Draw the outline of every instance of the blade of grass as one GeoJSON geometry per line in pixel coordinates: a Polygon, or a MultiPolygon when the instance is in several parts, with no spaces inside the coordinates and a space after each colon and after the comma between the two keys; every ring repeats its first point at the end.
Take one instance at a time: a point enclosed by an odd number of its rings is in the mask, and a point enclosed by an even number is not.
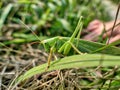
{"type": "MultiPolygon", "coordinates": [[[[51,65],[48,69],[48,71],[57,70],[59,70],[69,68],[74,68],[78,67],[76,68],[83,67],[91,67],[100,65],[101,54],[85,54],[83,55],[76,55],[63,58],[59,60],[52,61],[51,64],[51,65]]],[[[46,66],[47,68],[47,63],[44,64],[36,67],[35,67],[27,71],[24,75],[20,76],[17,80],[19,80],[15,83],[20,82],[33,76],[37,74],[41,74],[41,73],[45,72],[46,66]]],[[[104,54],[104,59],[102,65],[103,66],[109,66],[120,65],[120,58],[119,56],[105,55],[104,54]]]]}
{"type": "Polygon", "coordinates": [[[104,50],[105,49],[111,46],[114,46],[120,44],[120,40],[118,40],[114,42],[110,44],[109,44],[97,49],[97,50],[91,52],[93,53],[104,50]]]}
{"type": "Polygon", "coordinates": [[[12,4],[8,4],[6,8],[5,8],[3,13],[2,14],[0,18],[0,31],[7,17],[13,6],[12,4]]]}

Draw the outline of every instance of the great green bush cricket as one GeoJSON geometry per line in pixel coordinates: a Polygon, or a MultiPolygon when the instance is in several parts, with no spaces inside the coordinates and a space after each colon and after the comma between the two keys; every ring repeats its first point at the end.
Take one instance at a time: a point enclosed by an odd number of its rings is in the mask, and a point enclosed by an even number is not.
{"type": "MultiPolygon", "coordinates": [[[[57,52],[62,53],[65,55],[66,55],[70,52],[71,48],[72,47],[77,53],[82,54],[76,47],[78,45],[78,42],[76,42],[76,46],[73,44],[73,42],[75,38],[79,39],[80,38],[81,30],[82,32],[83,23],[83,19],[82,15],[79,19],[78,23],[72,35],[68,41],[66,41],[63,45],[62,44],[58,50],[55,51],[59,51],[57,52]]],[[[51,46],[52,46],[50,49],[50,53],[48,59],[48,67],[47,68],[51,67],[50,66],[50,63],[52,55],[52,54],[55,50],[54,51],[55,47],[55,46],[57,42],[60,38],[59,36],[51,39],[44,40],[41,42],[45,47],[46,49],[46,44],[47,42],[51,42],[51,46]]]]}
{"type": "MultiPolygon", "coordinates": [[[[48,62],[47,60],[48,64],[48,68],[47,66],[48,69],[50,67],[50,63],[52,56],[53,53],[56,52],[61,53],[65,55],[68,55],[72,47],[77,53],[82,54],[76,47],[78,44],[78,40],[75,44],[74,46],[73,42],[75,38],[79,39],[80,38],[81,30],[82,32],[83,22],[83,18],[84,17],[80,16],[78,23],[72,35],[66,42],[62,43],[62,45],[59,43],[60,44],[58,49],[57,47],[58,50],[56,50],[56,45],[57,41],[61,39],[61,37],[59,36],[44,40],[40,41],[41,44],[43,44],[46,50],[49,51],[48,62]]],[[[38,36],[27,26],[21,21],[20,21],[27,29],[31,30],[31,31],[36,37],[36,38],[40,40],[38,36]]]]}

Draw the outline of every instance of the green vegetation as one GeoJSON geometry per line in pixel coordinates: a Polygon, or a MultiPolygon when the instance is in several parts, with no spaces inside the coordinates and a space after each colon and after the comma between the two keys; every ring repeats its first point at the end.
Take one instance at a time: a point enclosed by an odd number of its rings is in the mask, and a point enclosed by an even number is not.
{"type": "Polygon", "coordinates": [[[9,90],[19,89],[22,90],[26,89],[31,90],[40,90],[44,89],[53,90],[64,90],[69,89],[67,90],[96,89],[94,90],[100,89],[104,90],[109,89],[111,90],[120,88],[119,82],[120,78],[119,66],[120,58],[120,48],[115,46],[120,44],[120,40],[108,45],[101,43],[89,41],[83,40],[81,39],[87,31],[83,30],[88,26],[89,22],[95,19],[99,19],[103,21],[110,21],[110,16],[106,13],[108,13],[105,9],[105,7],[101,4],[102,0],[43,0],[2,0],[0,3],[0,57],[1,72],[0,81],[3,84],[0,84],[0,88],[4,90],[6,89],[9,90]],[[4,74],[8,73],[8,77],[4,77],[4,74]],[[80,69],[74,69],[78,67],[80,69]]]}

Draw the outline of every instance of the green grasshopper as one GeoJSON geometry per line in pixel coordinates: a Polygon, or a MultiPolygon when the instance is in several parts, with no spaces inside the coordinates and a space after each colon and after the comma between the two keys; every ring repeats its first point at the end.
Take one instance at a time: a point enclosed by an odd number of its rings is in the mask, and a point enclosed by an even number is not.
{"type": "MultiPolygon", "coordinates": [[[[71,38],[67,40],[69,41],[64,42],[63,45],[59,46],[58,51],[59,53],[63,53],[64,55],[68,55],[68,54],[70,51],[72,47],[77,53],[82,54],[76,47],[78,45],[78,41],[76,42],[76,46],[73,44],[75,38],[79,39],[80,37],[81,32],[83,25],[83,17],[81,16],[75,29],[71,37],[69,37],[71,38]]],[[[48,59],[48,67],[46,68],[49,68],[52,55],[53,52],[55,52],[55,46],[58,40],[62,39],[60,38],[62,37],[59,36],[49,39],[41,41],[41,43],[44,45],[45,49],[49,48],[47,46],[48,43],[50,44],[48,46],[52,46],[49,51],[50,51],[50,53],[48,59]]]]}
{"type": "Polygon", "coordinates": [[[59,36],[54,37],[49,39],[46,39],[41,41],[37,35],[30,29],[32,28],[30,28],[26,25],[20,20],[21,25],[22,24],[29,30],[33,33],[40,42],[40,44],[44,44],[43,45],[47,52],[48,51],[49,51],[48,62],[48,67],[47,68],[51,67],[50,66],[50,63],[52,56],[54,52],[58,52],[64,54],[64,55],[68,55],[72,47],[77,53],[82,54],[76,47],[78,46],[78,40],[79,40],[83,25],[83,19],[82,15],[79,19],[78,23],[72,35],[69,39],[66,40],[68,41],[63,42],[64,38],[59,36]],[[73,41],[74,43],[75,38],[77,38],[77,41],[74,46],[73,41]],[[59,39],[59,43],[58,41],[59,39]]]}

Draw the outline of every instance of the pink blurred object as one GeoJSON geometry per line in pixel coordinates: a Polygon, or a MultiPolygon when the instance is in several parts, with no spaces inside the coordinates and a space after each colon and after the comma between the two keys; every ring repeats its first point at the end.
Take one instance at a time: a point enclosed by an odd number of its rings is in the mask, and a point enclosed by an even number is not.
{"type": "MultiPolygon", "coordinates": [[[[98,36],[101,35],[103,30],[105,29],[106,31],[107,32],[103,34],[103,39],[107,38],[105,37],[110,37],[111,33],[111,30],[113,29],[109,29],[113,27],[114,21],[112,21],[104,23],[102,21],[98,20],[93,20],[95,21],[90,22],[86,30],[88,33],[88,34],[83,37],[83,39],[91,41],[97,41],[98,40],[98,36]]],[[[120,39],[120,25],[119,25],[115,27],[112,35],[113,35],[111,38],[109,42],[111,43],[115,41],[120,39]]],[[[118,20],[116,24],[120,23],[120,20],[118,20]]]]}

